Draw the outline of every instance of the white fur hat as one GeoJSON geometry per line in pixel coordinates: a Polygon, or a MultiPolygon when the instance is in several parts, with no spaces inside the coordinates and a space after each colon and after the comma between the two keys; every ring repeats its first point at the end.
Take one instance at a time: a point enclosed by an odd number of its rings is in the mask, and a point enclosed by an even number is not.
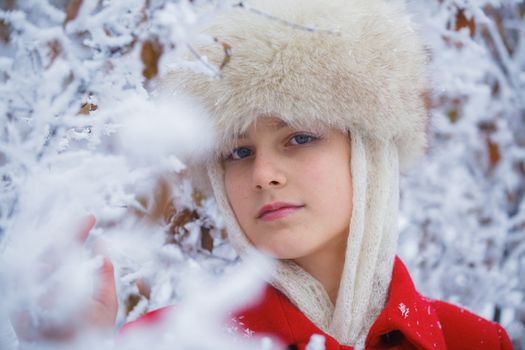
{"type": "MultiPolygon", "coordinates": [[[[224,61],[223,42],[231,46],[231,58],[222,71],[222,77],[218,79],[183,68],[177,69],[161,84],[165,89],[179,91],[191,95],[206,107],[215,123],[219,137],[219,150],[244,131],[259,117],[277,116],[292,125],[305,128],[334,127],[351,133],[352,150],[353,208],[345,265],[336,304],[332,304],[322,286],[311,276],[291,261],[280,261],[273,283],[319,327],[345,344],[354,345],[362,344],[370,326],[382,309],[386,298],[396,251],[399,171],[424,152],[426,145],[427,116],[422,96],[426,87],[425,52],[415,33],[402,0],[253,0],[246,1],[214,19],[203,31],[216,38],[217,42],[195,46],[196,50],[218,66],[224,61]]],[[[226,197],[221,164],[217,161],[206,164],[209,180],[219,206],[224,214],[230,239],[241,256],[254,249],[240,228],[226,197]]]]}
{"type": "Polygon", "coordinates": [[[305,126],[329,125],[344,130],[359,131],[363,134],[383,140],[393,140],[398,148],[402,167],[422,153],[426,145],[426,132],[427,120],[422,95],[426,87],[425,52],[414,31],[402,1],[368,0],[252,0],[217,17],[204,31],[216,38],[217,42],[196,47],[197,52],[219,67],[224,60],[225,54],[222,42],[231,45],[231,60],[224,68],[220,79],[188,71],[179,71],[175,78],[178,85],[204,103],[216,123],[222,141],[229,141],[233,135],[243,132],[258,116],[278,114],[284,121],[305,126]],[[288,22],[289,26],[249,10],[254,9],[288,22]],[[319,29],[313,32],[292,26],[291,24],[314,27],[319,29]]]}

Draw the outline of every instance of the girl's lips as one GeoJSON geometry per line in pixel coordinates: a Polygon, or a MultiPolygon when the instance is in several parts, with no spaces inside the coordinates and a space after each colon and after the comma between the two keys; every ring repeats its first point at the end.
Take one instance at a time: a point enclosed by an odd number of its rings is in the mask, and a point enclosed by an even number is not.
{"type": "Polygon", "coordinates": [[[297,205],[286,203],[273,203],[263,207],[259,212],[258,218],[265,221],[274,221],[289,215],[299,210],[305,206],[303,205],[297,205]]]}

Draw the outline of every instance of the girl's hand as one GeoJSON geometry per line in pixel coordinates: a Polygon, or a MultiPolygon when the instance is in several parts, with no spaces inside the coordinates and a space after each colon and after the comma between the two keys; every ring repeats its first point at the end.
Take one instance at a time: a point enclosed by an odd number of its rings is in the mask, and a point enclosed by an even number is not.
{"type": "MultiPolygon", "coordinates": [[[[106,253],[102,243],[98,242],[95,246],[94,253],[103,257],[103,263],[99,270],[99,283],[94,289],[94,295],[88,306],[88,310],[87,321],[93,326],[104,329],[108,329],[114,326],[118,308],[118,303],[116,295],[116,288],[114,276],[114,270],[113,265],[106,253]]],[[[87,218],[84,227],[79,238],[81,242],[85,242],[91,229],[95,226],[96,218],[92,215],[87,218]]]]}
{"type": "MultiPolygon", "coordinates": [[[[93,251],[97,255],[102,256],[103,261],[102,266],[98,269],[97,282],[93,289],[92,297],[84,303],[83,307],[79,309],[78,319],[82,322],[73,322],[67,326],[54,324],[45,320],[34,320],[29,310],[17,311],[11,315],[11,322],[16,333],[20,340],[28,341],[41,339],[57,341],[70,339],[77,335],[80,329],[85,328],[104,330],[111,330],[114,326],[118,308],[113,265],[105,253],[104,248],[98,241],[93,251]]],[[[77,238],[80,243],[84,244],[88,237],[91,230],[95,225],[96,219],[92,214],[80,221],[81,223],[77,238]]],[[[56,299],[56,295],[50,295],[40,302],[43,308],[47,305],[59,303],[56,299]]],[[[43,260],[42,265],[46,267],[42,271],[43,279],[53,269],[53,265],[43,260]]]]}

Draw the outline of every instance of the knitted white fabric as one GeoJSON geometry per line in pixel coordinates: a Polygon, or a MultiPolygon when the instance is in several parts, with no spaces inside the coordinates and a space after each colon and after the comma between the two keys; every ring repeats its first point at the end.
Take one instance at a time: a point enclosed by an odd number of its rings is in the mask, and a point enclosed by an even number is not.
{"type": "MultiPolygon", "coordinates": [[[[397,231],[399,164],[396,148],[392,143],[363,138],[359,133],[353,133],[351,139],[352,150],[351,165],[353,184],[353,209],[345,261],[337,299],[335,307],[331,302],[323,286],[309,274],[291,260],[278,261],[276,272],[271,283],[284,294],[318,327],[345,345],[363,345],[369,329],[383,308],[386,301],[396,249],[397,231]]],[[[210,162],[208,166],[208,174],[217,203],[225,217],[225,222],[230,239],[234,247],[241,256],[258,253],[243,233],[226,196],[222,166],[219,162],[210,162]]]]}

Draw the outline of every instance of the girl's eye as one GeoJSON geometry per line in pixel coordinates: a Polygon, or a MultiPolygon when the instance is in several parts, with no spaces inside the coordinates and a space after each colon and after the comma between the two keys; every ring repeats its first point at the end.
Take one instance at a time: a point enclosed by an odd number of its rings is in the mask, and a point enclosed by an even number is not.
{"type": "Polygon", "coordinates": [[[307,144],[318,139],[318,138],[312,135],[306,134],[296,134],[298,135],[294,135],[290,140],[290,143],[293,145],[298,145],[307,144]]]}
{"type": "Polygon", "coordinates": [[[252,155],[252,151],[248,148],[244,147],[240,147],[235,149],[231,152],[230,158],[234,160],[239,160],[248,157],[252,155]]]}

